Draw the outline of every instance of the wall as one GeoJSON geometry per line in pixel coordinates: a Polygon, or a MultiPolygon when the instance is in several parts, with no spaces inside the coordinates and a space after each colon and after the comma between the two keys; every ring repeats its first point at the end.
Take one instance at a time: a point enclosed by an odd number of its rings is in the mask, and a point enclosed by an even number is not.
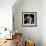
{"type": "Polygon", "coordinates": [[[15,3],[15,5],[13,6],[13,14],[14,14],[14,19],[15,21],[14,24],[15,24],[15,30],[17,30],[18,32],[22,32],[23,33],[23,36],[25,40],[27,38],[27,39],[30,39],[32,40],[35,41],[36,46],[41,46],[41,0],[18,0],[18,2],[15,3]],[[22,12],[37,12],[37,27],[24,27],[22,26],[22,12]],[[18,3],[19,2],[19,3],[18,3]]]}
{"type": "Polygon", "coordinates": [[[17,1],[15,0],[0,0],[0,27],[6,27],[10,29],[12,29],[12,8],[13,4],[17,1]]]}
{"type": "MultiPolygon", "coordinates": [[[[25,35],[24,37],[27,36],[25,33],[29,31],[29,33],[27,33],[31,35],[31,40],[33,37],[34,36],[34,38],[38,45],[38,42],[37,42],[38,39],[40,39],[40,35],[39,38],[38,38],[38,34],[36,38],[35,32],[37,33],[38,31],[41,32],[41,41],[42,41],[42,46],[46,46],[46,0],[41,0],[41,9],[43,9],[41,10],[41,16],[39,15],[41,17],[41,22],[38,21],[37,23],[41,23],[41,30],[38,28],[38,29],[35,28],[40,27],[40,25],[36,27],[33,28],[33,27],[29,27],[29,28],[28,27],[22,27],[22,22],[21,21],[23,21],[21,20],[22,19],[22,16],[20,15],[15,17],[17,17],[17,19],[15,24],[17,24],[15,27],[16,27],[16,30],[20,31],[20,32],[24,32],[24,35],[25,35]],[[18,18],[21,18],[21,19],[19,19],[20,20],[20,23],[19,24],[17,23],[18,21],[17,22],[18,18]],[[17,26],[20,24],[20,27],[17,26]],[[31,31],[30,28],[32,28],[31,31]],[[35,29],[35,31],[34,30],[35,29]],[[19,16],[20,16],[20,17],[19,16]],[[31,33],[31,34],[30,33],[31,33]],[[32,35],[33,34],[33,35],[32,35]],[[35,36],[34,35],[35,35],[35,36]],[[37,39],[38,38],[38,39],[37,39]]],[[[20,4],[20,3],[18,3],[18,2],[21,2],[21,1],[18,1],[17,3],[16,0],[0,0],[0,26],[3,26],[4,27],[4,26],[7,27],[11,29],[12,28],[12,7],[14,4],[15,3],[16,6],[14,6],[14,10],[13,11],[15,11],[16,8],[18,9],[17,6],[19,7],[19,5],[18,4],[20,4]],[[16,3],[15,2],[16,2],[16,3]]],[[[26,9],[26,8],[24,8],[25,9],[25,12],[28,8],[26,9]]],[[[38,0],[36,1],[36,3],[38,2],[38,0]]],[[[35,2],[35,0],[32,1],[35,2]]],[[[38,17],[38,20],[39,20],[39,17],[38,17]]],[[[19,13],[17,12],[16,14],[19,13]]],[[[26,5],[25,3],[24,5],[26,5]]],[[[29,12],[30,10],[28,10],[29,12]]],[[[35,4],[32,4],[35,5],[35,4]]],[[[40,0],[39,1],[40,2],[40,0]]],[[[38,6],[38,7],[40,7],[38,6]]],[[[33,9],[31,8],[33,10],[33,9]]],[[[24,2],[24,1],[23,1],[24,2]]],[[[39,4],[39,3],[38,3],[39,4]]],[[[28,4],[29,5],[29,4],[28,4]]],[[[36,4],[37,5],[37,4],[36,4]]],[[[25,7],[26,7],[26,6],[25,7]]],[[[36,7],[37,7],[37,6],[36,7]]],[[[21,8],[22,9],[22,8],[21,8]]],[[[39,9],[39,8],[38,8],[39,9]]],[[[17,11],[17,10],[16,10],[17,11]]],[[[38,11],[38,10],[37,10],[38,11]]],[[[38,25],[38,24],[37,24],[38,25]]]]}
{"type": "Polygon", "coordinates": [[[46,46],[46,0],[42,0],[41,3],[41,37],[42,39],[41,38],[42,42],[42,46],[46,46]]]}

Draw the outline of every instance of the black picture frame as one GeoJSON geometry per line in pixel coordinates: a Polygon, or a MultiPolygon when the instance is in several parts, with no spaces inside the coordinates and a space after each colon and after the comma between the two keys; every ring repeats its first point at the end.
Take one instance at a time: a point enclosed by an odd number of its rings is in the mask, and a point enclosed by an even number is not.
{"type": "Polygon", "coordinates": [[[22,26],[27,27],[36,27],[37,25],[37,12],[22,12],[22,26]]]}

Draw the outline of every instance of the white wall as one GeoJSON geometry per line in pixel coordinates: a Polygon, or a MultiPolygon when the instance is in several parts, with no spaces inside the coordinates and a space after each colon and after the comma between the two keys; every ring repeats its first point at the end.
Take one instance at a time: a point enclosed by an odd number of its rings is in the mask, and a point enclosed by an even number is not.
{"type": "Polygon", "coordinates": [[[25,38],[29,39],[34,40],[36,45],[37,46],[41,46],[41,0],[22,0],[22,3],[21,0],[18,0],[19,3],[15,3],[14,7],[13,5],[13,10],[15,22],[14,21],[15,25],[15,29],[19,31],[17,32],[22,32],[23,34],[24,39],[27,39],[25,38]],[[22,27],[22,12],[37,12],[37,27],[22,27]]]}
{"type": "Polygon", "coordinates": [[[46,0],[42,0],[41,5],[41,34],[42,42],[42,46],[46,46],[46,0]]]}
{"type": "Polygon", "coordinates": [[[15,0],[0,0],[0,27],[6,27],[10,29],[12,28],[12,8],[13,4],[17,1],[15,0]]]}
{"type": "Polygon", "coordinates": [[[18,2],[15,3],[15,5],[13,6],[13,12],[15,16],[15,29],[18,30],[18,32],[22,32],[24,35],[25,38],[27,37],[28,39],[33,39],[36,43],[35,44],[36,44],[36,46],[46,46],[46,28],[45,27],[46,27],[46,0],[22,0],[22,3],[21,0],[18,0],[18,2]],[[36,11],[37,12],[37,27],[22,27],[22,12],[28,12],[29,11],[29,12],[32,12],[32,11],[35,12],[36,11]],[[19,3],[18,2],[19,2],[19,3]]]}

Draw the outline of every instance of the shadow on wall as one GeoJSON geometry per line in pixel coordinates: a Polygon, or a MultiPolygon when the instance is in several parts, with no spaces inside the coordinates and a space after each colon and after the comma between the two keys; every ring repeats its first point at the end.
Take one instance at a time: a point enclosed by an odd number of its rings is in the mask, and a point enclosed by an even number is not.
{"type": "MultiPolygon", "coordinates": [[[[19,5],[20,7],[21,3],[23,3],[24,0],[17,0],[16,2],[12,7],[13,10],[17,9],[18,7],[19,5]]],[[[14,12],[15,11],[13,11],[13,12],[14,12]]]]}

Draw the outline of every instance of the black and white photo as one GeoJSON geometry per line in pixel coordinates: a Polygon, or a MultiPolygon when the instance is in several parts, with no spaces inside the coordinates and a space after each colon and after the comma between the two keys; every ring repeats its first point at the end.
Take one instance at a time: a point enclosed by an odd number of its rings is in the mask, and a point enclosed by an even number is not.
{"type": "Polygon", "coordinates": [[[23,12],[22,15],[22,25],[25,26],[36,26],[37,24],[37,13],[35,12],[23,12]]]}

